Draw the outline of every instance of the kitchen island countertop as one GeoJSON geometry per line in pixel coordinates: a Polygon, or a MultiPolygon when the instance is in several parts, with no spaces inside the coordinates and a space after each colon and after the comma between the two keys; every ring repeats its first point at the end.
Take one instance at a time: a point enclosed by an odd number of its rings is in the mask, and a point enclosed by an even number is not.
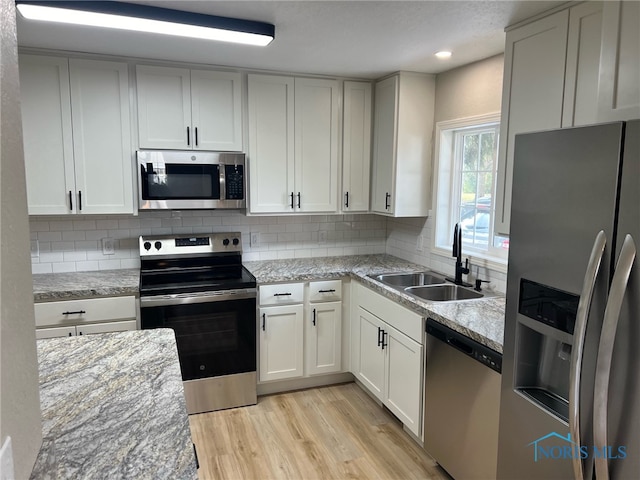
{"type": "Polygon", "coordinates": [[[186,409],[174,332],[168,328],[41,340],[37,342],[43,434],[43,443],[31,475],[32,479],[102,478],[125,479],[197,479],[197,468],[186,409]]]}

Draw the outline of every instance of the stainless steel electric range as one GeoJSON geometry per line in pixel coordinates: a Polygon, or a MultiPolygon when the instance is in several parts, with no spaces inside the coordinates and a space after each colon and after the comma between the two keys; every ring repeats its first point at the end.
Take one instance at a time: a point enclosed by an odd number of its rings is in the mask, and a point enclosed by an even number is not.
{"type": "Polygon", "coordinates": [[[256,403],[256,279],[242,264],[242,250],[241,233],[234,232],[183,236],[140,236],[139,243],[141,263],[140,286],[141,327],[145,329],[156,328],[172,328],[175,333],[188,413],[193,414],[256,403]]]}

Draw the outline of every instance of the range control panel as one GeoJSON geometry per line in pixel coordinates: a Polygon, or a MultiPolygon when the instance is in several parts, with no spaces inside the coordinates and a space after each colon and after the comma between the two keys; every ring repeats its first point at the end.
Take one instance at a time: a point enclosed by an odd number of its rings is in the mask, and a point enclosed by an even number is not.
{"type": "Polygon", "coordinates": [[[242,252],[241,232],[230,232],[226,233],[200,234],[175,236],[139,236],[139,249],[141,257],[171,255],[171,256],[180,255],[234,252],[242,252]]]}

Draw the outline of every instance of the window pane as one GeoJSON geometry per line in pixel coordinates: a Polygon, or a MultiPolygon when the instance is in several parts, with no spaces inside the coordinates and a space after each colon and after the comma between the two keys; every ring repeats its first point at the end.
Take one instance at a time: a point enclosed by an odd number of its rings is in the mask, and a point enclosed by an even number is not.
{"type": "Polygon", "coordinates": [[[476,135],[463,135],[463,171],[476,170],[477,168],[477,163],[479,148],[478,141],[479,143],[479,137],[476,133],[476,135]]]}
{"type": "Polygon", "coordinates": [[[494,146],[495,138],[495,132],[491,132],[489,133],[483,133],[480,138],[480,161],[479,170],[493,171],[494,156],[495,150],[494,146]]]}
{"type": "Polygon", "coordinates": [[[488,197],[490,201],[491,194],[493,190],[493,173],[491,172],[478,173],[478,182],[477,193],[478,203],[481,199],[485,199],[488,197]]]}

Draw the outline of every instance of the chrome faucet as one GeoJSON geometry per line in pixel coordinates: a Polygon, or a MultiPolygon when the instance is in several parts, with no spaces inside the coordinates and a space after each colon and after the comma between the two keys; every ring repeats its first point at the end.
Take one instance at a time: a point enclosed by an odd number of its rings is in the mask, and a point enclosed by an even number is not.
{"type": "Polygon", "coordinates": [[[456,258],[455,269],[455,279],[447,278],[445,279],[454,283],[454,284],[469,287],[472,285],[462,280],[462,274],[469,274],[469,260],[467,257],[464,267],[462,261],[462,229],[457,223],[454,228],[452,256],[456,258]]]}

